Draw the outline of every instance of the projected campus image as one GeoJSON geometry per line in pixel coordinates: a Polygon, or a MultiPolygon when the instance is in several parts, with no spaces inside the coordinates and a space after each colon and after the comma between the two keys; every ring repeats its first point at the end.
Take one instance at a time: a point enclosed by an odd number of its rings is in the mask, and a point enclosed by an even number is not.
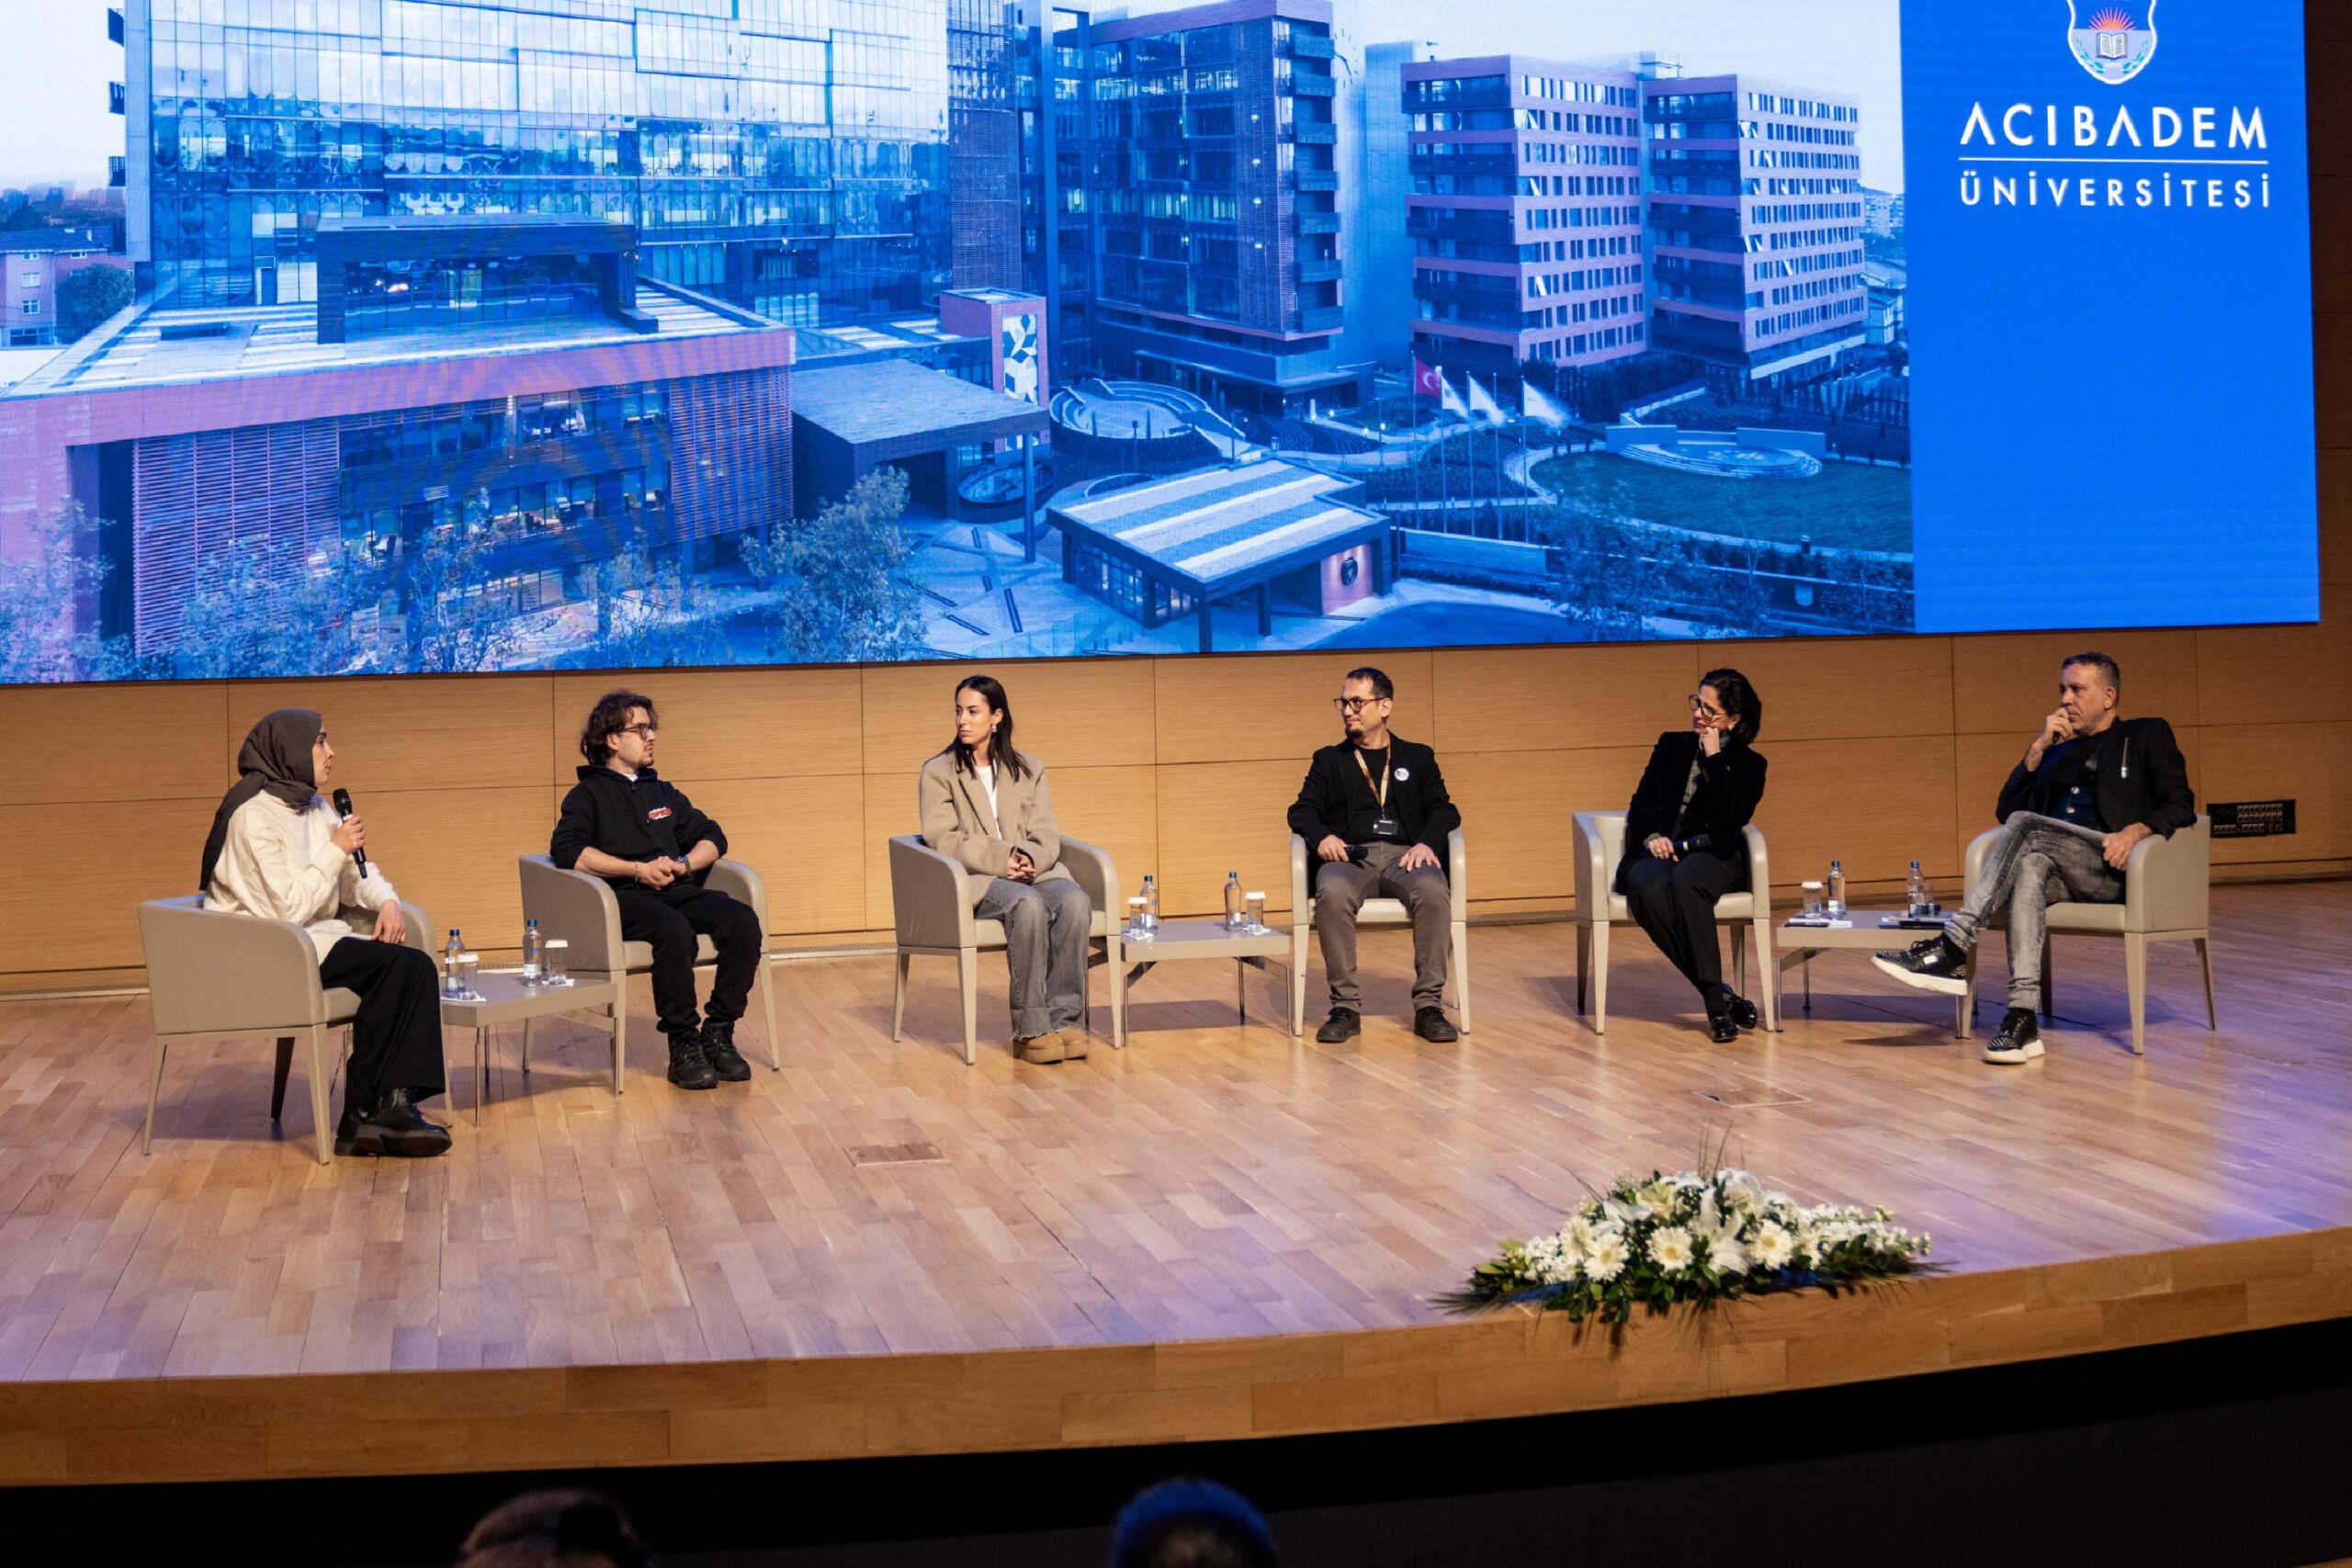
{"type": "Polygon", "coordinates": [[[0,114],[0,244],[8,279],[0,382],[0,678],[16,681],[1012,657],[1900,632],[1915,626],[1902,83],[1895,10],[1773,0],[1699,14],[1678,0],[1570,9],[1523,0],[1455,15],[1375,0],[1258,0],[1102,13],[965,0],[128,0],[85,7],[93,39],[0,114]]]}

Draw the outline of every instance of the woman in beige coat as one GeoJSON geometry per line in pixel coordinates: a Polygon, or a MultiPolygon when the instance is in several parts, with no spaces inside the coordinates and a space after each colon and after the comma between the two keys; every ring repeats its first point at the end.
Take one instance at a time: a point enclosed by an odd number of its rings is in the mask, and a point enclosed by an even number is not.
{"type": "Polygon", "coordinates": [[[1014,1052],[1023,1061],[1046,1065],[1087,1055],[1085,1027],[1087,949],[1092,911],[1087,894],[1059,863],[1060,839],[1043,767],[1013,747],[1013,722],[1005,691],[993,677],[974,674],[959,682],[955,693],[956,739],[922,767],[919,787],[922,832],[929,847],[957,858],[973,874],[975,916],[1002,922],[1006,932],[1014,1052]]]}

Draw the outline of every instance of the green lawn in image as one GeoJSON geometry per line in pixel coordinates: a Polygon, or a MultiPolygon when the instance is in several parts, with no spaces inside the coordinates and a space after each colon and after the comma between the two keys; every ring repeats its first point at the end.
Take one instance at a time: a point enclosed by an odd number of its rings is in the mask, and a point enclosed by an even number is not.
{"type": "Polygon", "coordinates": [[[1817,475],[1800,479],[1728,479],[1678,472],[1606,453],[1585,453],[1542,461],[1534,468],[1535,479],[1567,502],[1666,525],[1704,533],[1793,544],[1808,535],[1817,547],[1906,552],[1912,548],[1911,474],[1906,468],[1868,467],[1833,459],[1817,475]]]}

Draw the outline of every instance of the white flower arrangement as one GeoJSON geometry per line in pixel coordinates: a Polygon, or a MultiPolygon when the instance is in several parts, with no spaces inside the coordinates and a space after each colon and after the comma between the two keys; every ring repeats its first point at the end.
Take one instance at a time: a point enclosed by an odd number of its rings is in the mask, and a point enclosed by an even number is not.
{"type": "Polygon", "coordinates": [[[1625,1178],[1582,1201],[1554,1235],[1505,1243],[1501,1255],[1476,1267],[1464,1290],[1441,1299],[1440,1306],[1462,1313],[1517,1303],[1623,1325],[1638,1304],[1660,1314],[1685,1301],[1703,1309],[1748,1295],[1806,1288],[1840,1289],[1929,1270],[1930,1236],[1902,1230],[1886,1209],[1800,1205],[1744,1170],[1719,1167],[1707,1170],[1625,1178]]]}

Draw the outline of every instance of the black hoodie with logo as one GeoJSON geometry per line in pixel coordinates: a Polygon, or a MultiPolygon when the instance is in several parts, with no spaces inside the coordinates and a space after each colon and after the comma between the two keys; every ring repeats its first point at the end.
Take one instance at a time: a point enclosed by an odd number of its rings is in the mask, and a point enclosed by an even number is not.
{"type": "MultiPolygon", "coordinates": [[[[574,869],[583,850],[591,848],[623,860],[641,862],[666,857],[683,862],[695,844],[708,840],[723,857],[729,845],[718,824],[692,805],[684,793],[659,778],[652,767],[639,768],[635,780],[610,767],[579,767],[579,783],[566,795],[551,840],[549,856],[560,868],[574,869]]],[[[672,888],[688,892],[699,886],[704,872],[671,884],[672,888]]],[[[637,886],[629,876],[605,878],[616,887],[637,886]]]]}

